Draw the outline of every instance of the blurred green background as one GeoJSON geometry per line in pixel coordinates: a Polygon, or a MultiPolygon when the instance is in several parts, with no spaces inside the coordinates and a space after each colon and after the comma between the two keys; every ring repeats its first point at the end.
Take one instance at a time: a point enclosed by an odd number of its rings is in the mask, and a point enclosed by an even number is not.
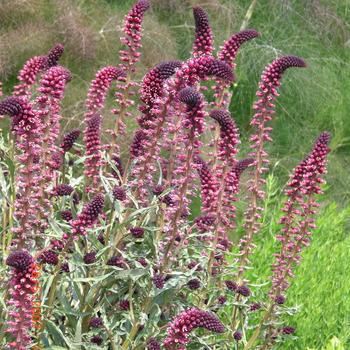
{"type": "MultiPolygon", "coordinates": [[[[320,131],[329,130],[333,135],[326,190],[312,247],[305,251],[303,263],[297,271],[297,278],[290,291],[289,305],[300,305],[300,313],[288,321],[297,328],[298,342],[280,346],[280,349],[321,349],[335,335],[346,349],[350,348],[350,299],[348,293],[350,286],[349,256],[350,246],[349,230],[350,166],[350,0],[192,0],[151,0],[152,8],[146,15],[141,64],[138,73],[139,79],[150,68],[162,60],[178,58],[187,59],[191,50],[194,26],[191,9],[193,5],[203,6],[209,13],[218,48],[232,33],[240,30],[250,4],[256,3],[247,26],[259,30],[263,36],[242,46],[237,62],[237,82],[230,108],[242,134],[244,151],[250,130],[249,123],[259,77],[265,65],[281,54],[293,54],[303,57],[309,65],[307,69],[289,71],[285,74],[277,103],[277,115],[273,122],[273,144],[269,145],[273,167],[269,179],[268,204],[272,211],[264,218],[264,231],[258,239],[261,247],[254,261],[254,274],[263,281],[269,275],[275,241],[274,237],[279,228],[277,221],[282,196],[281,187],[287,180],[291,170],[310,148],[320,131]]],[[[84,113],[84,101],[89,84],[96,71],[103,66],[118,64],[119,39],[123,18],[133,1],[126,0],[0,0],[0,79],[3,83],[4,94],[10,94],[18,72],[27,58],[45,53],[57,42],[63,42],[66,49],[61,62],[71,70],[73,78],[67,90],[63,111],[63,132],[80,124],[84,113]]],[[[107,110],[104,120],[108,124],[113,119],[107,110]]],[[[112,93],[107,104],[113,106],[112,93]]]]}

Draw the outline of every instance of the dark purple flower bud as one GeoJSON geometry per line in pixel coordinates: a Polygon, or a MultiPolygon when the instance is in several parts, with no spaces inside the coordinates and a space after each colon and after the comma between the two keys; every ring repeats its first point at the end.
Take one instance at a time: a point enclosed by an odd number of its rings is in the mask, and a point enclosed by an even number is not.
{"type": "Polygon", "coordinates": [[[283,333],[287,335],[289,335],[295,333],[295,328],[290,326],[286,326],[282,328],[281,331],[283,333]]]}
{"type": "Polygon", "coordinates": [[[249,288],[245,285],[240,285],[242,286],[238,286],[237,290],[235,291],[239,294],[245,297],[249,297],[251,294],[251,292],[249,288]]]}
{"type": "Polygon", "coordinates": [[[208,72],[208,75],[213,75],[228,82],[233,82],[235,79],[234,75],[232,71],[231,67],[224,62],[219,60],[214,60],[208,72]]]}
{"type": "Polygon", "coordinates": [[[121,187],[119,186],[115,186],[113,189],[113,196],[115,200],[123,201],[127,199],[125,190],[121,187]]]}
{"type": "Polygon", "coordinates": [[[63,210],[65,211],[61,211],[60,214],[61,218],[66,221],[68,222],[72,220],[73,216],[71,211],[69,210],[63,210]]]}
{"type": "Polygon", "coordinates": [[[86,235],[86,229],[92,226],[97,221],[98,217],[102,212],[104,205],[104,198],[103,194],[96,194],[93,198],[88,204],[84,206],[82,213],[78,215],[77,219],[73,221],[72,225],[74,234],[79,234],[86,235]]]}
{"type": "Polygon", "coordinates": [[[164,287],[165,281],[165,277],[163,275],[159,274],[155,274],[152,279],[154,286],[158,289],[162,289],[164,287]]]}
{"type": "Polygon", "coordinates": [[[199,279],[195,278],[188,281],[187,285],[189,289],[194,290],[196,290],[200,288],[201,287],[201,283],[199,279]]]}
{"type": "Polygon", "coordinates": [[[196,271],[201,271],[204,269],[197,263],[199,262],[193,261],[192,261],[186,266],[190,269],[192,269],[197,266],[196,271]]]}
{"type": "Polygon", "coordinates": [[[52,191],[54,196],[70,196],[73,191],[74,191],[73,187],[67,184],[61,184],[57,186],[52,191]]]}
{"type": "Polygon", "coordinates": [[[119,303],[119,307],[121,310],[128,311],[130,308],[130,304],[129,300],[121,300],[119,303]]]}
{"type": "Polygon", "coordinates": [[[225,281],[226,287],[231,291],[235,291],[233,292],[237,291],[238,286],[237,285],[234,281],[228,280],[225,281]]]}
{"type": "Polygon", "coordinates": [[[153,189],[152,191],[154,195],[158,196],[162,194],[165,188],[163,185],[156,185],[153,189]]]}
{"type": "Polygon", "coordinates": [[[253,29],[248,29],[240,32],[236,33],[227,40],[218,54],[218,57],[223,61],[224,61],[233,66],[234,64],[234,60],[241,45],[247,41],[248,41],[256,37],[260,36],[260,33],[253,29]]]}
{"type": "Polygon", "coordinates": [[[286,300],[285,296],[281,295],[277,295],[275,298],[275,300],[276,304],[280,305],[284,304],[286,300]]]}
{"type": "Polygon", "coordinates": [[[218,298],[218,302],[220,305],[224,305],[226,303],[227,299],[225,296],[219,296],[218,298]]]}
{"type": "Polygon", "coordinates": [[[256,311],[260,309],[261,309],[262,305],[260,303],[256,302],[257,303],[252,303],[250,307],[250,311],[256,311]]]}
{"type": "Polygon", "coordinates": [[[60,44],[56,44],[49,52],[47,56],[48,60],[47,59],[48,68],[55,66],[58,64],[58,61],[62,55],[64,51],[64,47],[63,45],[59,43],[60,44]]]}
{"type": "Polygon", "coordinates": [[[156,339],[152,337],[153,338],[148,339],[147,344],[147,350],[161,350],[160,344],[159,343],[156,339]]]}
{"type": "Polygon", "coordinates": [[[7,265],[16,269],[19,271],[23,271],[27,270],[34,261],[33,257],[25,250],[18,250],[20,251],[15,251],[10,253],[6,260],[6,265],[7,265]]]}
{"type": "Polygon", "coordinates": [[[242,338],[242,333],[239,331],[235,331],[233,335],[233,336],[236,341],[240,341],[242,338]]]}
{"type": "Polygon", "coordinates": [[[193,57],[197,57],[204,54],[209,56],[213,50],[213,36],[208,17],[207,13],[200,7],[193,7],[193,13],[195,21],[195,39],[193,47],[193,57]]]}
{"type": "Polygon", "coordinates": [[[132,156],[136,158],[141,156],[144,154],[145,150],[145,143],[147,140],[147,135],[145,131],[141,129],[141,130],[136,131],[132,142],[130,146],[130,153],[132,156]]]}
{"type": "Polygon", "coordinates": [[[89,252],[84,255],[83,259],[85,264],[93,264],[96,260],[96,252],[92,251],[93,252],[89,252]]]}
{"type": "Polygon", "coordinates": [[[148,265],[148,264],[145,258],[140,258],[137,260],[143,267],[147,267],[148,265]]]}
{"type": "Polygon", "coordinates": [[[60,147],[61,147],[64,152],[68,152],[73,146],[79,137],[81,132],[77,129],[73,129],[73,130],[66,134],[64,136],[60,147]]]}
{"type": "MultiPolygon", "coordinates": [[[[124,174],[122,163],[120,157],[119,157],[115,155],[112,158],[112,159],[117,170],[118,170],[120,175],[123,176],[123,172],[124,174]]],[[[116,174],[115,175],[116,177],[116,174]]]]}
{"type": "Polygon", "coordinates": [[[101,318],[97,317],[92,317],[90,320],[89,324],[91,328],[98,328],[102,326],[103,324],[103,322],[101,318]]]}
{"type": "Polygon", "coordinates": [[[187,105],[191,108],[195,108],[196,107],[200,104],[202,97],[202,95],[193,87],[187,87],[179,91],[178,98],[179,96],[179,100],[187,105]]]}
{"type": "Polygon", "coordinates": [[[0,115],[6,115],[13,116],[17,115],[22,112],[23,108],[22,105],[17,97],[7,97],[6,99],[0,102],[0,115]]]}
{"type": "Polygon", "coordinates": [[[91,337],[90,341],[92,341],[90,342],[97,345],[101,345],[103,341],[103,338],[101,336],[97,335],[96,335],[92,337],[91,337]]]}
{"type": "Polygon", "coordinates": [[[130,229],[130,233],[134,236],[132,237],[138,238],[142,238],[144,234],[144,229],[140,227],[134,227],[130,229]]]}
{"type": "Polygon", "coordinates": [[[113,256],[107,261],[107,265],[112,266],[118,267],[120,268],[124,268],[125,266],[125,262],[122,256],[113,256]]]}
{"type": "Polygon", "coordinates": [[[65,264],[64,262],[61,266],[61,271],[68,273],[70,272],[69,265],[67,262],[65,264]]]}
{"type": "MultiPolygon", "coordinates": [[[[149,71],[144,78],[142,83],[141,92],[141,99],[147,106],[143,112],[148,112],[152,106],[156,98],[162,94],[163,85],[165,81],[175,73],[176,69],[180,68],[182,64],[181,61],[166,61],[159,64],[149,71]]],[[[144,123],[153,116],[146,113],[138,120],[140,126],[144,126],[144,123]]]]}
{"type": "Polygon", "coordinates": [[[100,233],[98,237],[98,241],[103,245],[105,245],[105,241],[103,233],[100,233]]]}
{"type": "Polygon", "coordinates": [[[51,250],[46,250],[48,251],[45,251],[38,257],[39,261],[52,265],[54,265],[54,266],[58,264],[58,254],[51,250]]]}
{"type": "Polygon", "coordinates": [[[235,171],[238,176],[240,176],[243,172],[245,170],[251,165],[254,163],[254,159],[252,158],[246,158],[241,160],[236,164],[235,169],[235,171]]]}

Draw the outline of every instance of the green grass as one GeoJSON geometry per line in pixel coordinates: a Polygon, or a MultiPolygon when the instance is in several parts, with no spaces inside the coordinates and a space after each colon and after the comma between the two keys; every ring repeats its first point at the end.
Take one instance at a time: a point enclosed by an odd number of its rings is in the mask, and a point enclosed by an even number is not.
{"type": "MultiPolygon", "coordinates": [[[[246,141],[250,131],[249,122],[258,81],[263,67],[278,55],[293,54],[304,57],[308,64],[308,69],[289,71],[284,78],[277,104],[277,116],[273,122],[273,143],[270,150],[274,172],[274,189],[285,183],[291,170],[310,149],[313,141],[322,130],[329,130],[333,136],[329,167],[328,184],[312,245],[303,253],[303,262],[296,272],[297,276],[288,294],[288,305],[300,305],[300,312],[287,321],[297,328],[298,342],[284,345],[279,349],[302,349],[327,347],[334,335],[344,344],[344,348],[350,348],[350,301],[347,297],[350,288],[348,260],[350,248],[349,228],[350,148],[350,6],[347,0],[272,0],[258,2],[248,26],[262,32],[262,37],[243,46],[237,61],[237,83],[230,109],[243,135],[242,156],[247,148],[246,141]]],[[[132,1],[92,0],[57,1],[45,0],[31,0],[20,6],[15,6],[19,1],[6,0],[0,3],[1,36],[0,55],[0,79],[4,84],[4,91],[9,95],[18,71],[28,57],[44,53],[57,41],[65,42],[66,50],[62,63],[72,71],[73,79],[68,88],[63,111],[64,131],[82,122],[84,101],[89,84],[95,73],[102,66],[118,63],[120,24],[132,1]],[[69,7],[70,11],[61,11],[64,6],[69,7]]],[[[251,2],[247,0],[153,0],[153,9],[146,15],[143,55],[139,73],[140,78],[148,68],[162,60],[176,58],[186,59],[191,48],[193,34],[193,23],[190,7],[195,4],[202,5],[209,10],[218,47],[231,33],[239,30],[244,16],[251,2]]],[[[260,248],[254,259],[254,272],[263,282],[269,277],[272,254],[276,247],[275,235],[279,228],[275,221],[282,196],[278,191],[271,199],[270,206],[277,210],[266,217],[264,229],[257,240],[260,248]]],[[[105,120],[112,117],[106,108],[105,120]]],[[[114,105],[111,95],[107,104],[114,105]]]]}

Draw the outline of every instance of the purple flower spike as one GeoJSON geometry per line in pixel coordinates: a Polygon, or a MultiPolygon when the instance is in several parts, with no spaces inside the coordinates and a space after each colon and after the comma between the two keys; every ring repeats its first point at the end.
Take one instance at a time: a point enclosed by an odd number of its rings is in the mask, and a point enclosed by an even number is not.
{"type": "Polygon", "coordinates": [[[66,134],[64,136],[60,147],[62,148],[63,152],[68,152],[73,146],[79,137],[81,133],[81,131],[77,129],[73,129],[73,130],[66,134]]]}
{"type": "Polygon", "coordinates": [[[207,14],[202,8],[198,7],[193,7],[193,14],[195,21],[195,39],[193,47],[193,57],[197,57],[201,55],[210,55],[213,50],[213,35],[212,30],[210,26],[209,19],[207,14]]]}
{"type": "Polygon", "coordinates": [[[147,350],[161,350],[160,344],[159,343],[156,339],[152,337],[153,338],[150,338],[147,342],[147,350]]]}
{"type": "Polygon", "coordinates": [[[201,101],[202,97],[202,95],[194,88],[192,87],[188,87],[183,89],[179,92],[179,100],[187,105],[192,108],[194,108],[198,106],[201,101]]]}
{"type": "Polygon", "coordinates": [[[56,44],[49,52],[47,56],[48,60],[47,64],[48,66],[48,68],[55,66],[58,64],[58,61],[62,55],[64,51],[64,47],[63,45],[59,43],[60,44],[56,44]]]}
{"type": "Polygon", "coordinates": [[[167,336],[164,342],[165,348],[170,350],[177,349],[185,349],[186,345],[190,340],[189,338],[189,334],[193,329],[198,328],[204,328],[210,331],[218,333],[222,333],[226,330],[224,326],[216,315],[209,312],[205,311],[195,308],[191,308],[180,313],[169,325],[167,331],[167,336]]]}
{"type": "Polygon", "coordinates": [[[234,67],[234,61],[236,57],[238,51],[241,45],[246,42],[261,35],[260,33],[253,29],[249,29],[236,33],[232,36],[226,41],[218,54],[218,58],[223,61],[227,63],[232,67],[234,67]]]}

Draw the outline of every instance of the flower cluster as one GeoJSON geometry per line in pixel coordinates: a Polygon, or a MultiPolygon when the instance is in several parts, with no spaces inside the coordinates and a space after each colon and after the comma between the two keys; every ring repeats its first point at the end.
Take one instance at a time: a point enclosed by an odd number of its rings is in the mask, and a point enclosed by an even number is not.
{"type": "Polygon", "coordinates": [[[206,12],[202,8],[198,7],[193,7],[193,14],[195,21],[195,38],[193,46],[193,51],[192,55],[195,57],[202,55],[210,55],[213,50],[213,34],[209,22],[208,16],[206,12]]]}
{"type": "Polygon", "coordinates": [[[245,266],[249,261],[248,257],[254,248],[253,239],[253,235],[259,231],[259,219],[261,215],[262,208],[258,205],[258,201],[264,197],[265,193],[261,186],[265,184],[262,174],[268,171],[267,167],[269,163],[268,154],[264,148],[265,143],[272,141],[270,134],[272,129],[268,124],[271,121],[275,111],[274,101],[278,95],[277,89],[280,85],[280,81],[285,70],[292,67],[306,67],[305,63],[301,58],[293,56],[284,56],[274,61],[264,70],[259,83],[259,89],[256,94],[258,99],[254,105],[255,114],[250,123],[256,132],[250,137],[251,147],[251,151],[250,156],[255,159],[254,166],[254,175],[248,183],[248,189],[251,193],[253,199],[246,212],[246,221],[245,225],[246,233],[240,243],[239,273],[242,274],[245,266]]]}
{"type": "Polygon", "coordinates": [[[6,331],[11,334],[13,339],[7,344],[9,349],[27,350],[27,344],[31,344],[31,337],[30,333],[32,322],[33,294],[35,293],[37,281],[35,277],[35,265],[33,257],[26,250],[21,250],[19,251],[14,251],[7,257],[6,264],[13,268],[10,280],[10,295],[11,297],[7,302],[11,309],[9,315],[13,319],[7,322],[9,327],[6,331]]]}
{"type": "Polygon", "coordinates": [[[74,129],[64,135],[62,142],[60,146],[62,150],[64,153],[69,151],[73,146],[79,137],[81,132],[78,129],[74,129]]]}
{"type": "Polygon", "coordinates": [[[225,331],[225,327],[218,318],[217,316],[209,312],[205,311],[196,308],[192,308],[182,312],[169,324],[167,332],[167,336],[164,341],[164,345],[166,349],[172,350],[179,349],[186,349],[186,344],[190,341],[189,334],[193,329],[198,328],[204,328],[210,331],[218,333],[222,333],[225,331]]]}
{"type": "Polygon", "coordinates": [[[104,196],[98,192],[89,203],[85,205],[82,211],[72,223],[72,235],[85,235],[87,229],[93,226],[96,222],[99,216],[102,212],[104,205],[104,196]]]}
{"type": "Polygon", "coordinates": [[[84,140],[86,149],[85,152],[87,156],[84,163],[85,168],[84,173],[87,179],[90,179],[92,186],[88,189],[91,191],[97,191],[99,182],[99,170],[102,165],[101,152],[101,137],[100,139],[102,118],[99,114],[94,114],[96,115],[91,116],[87,122],[87,126],[84,132],[84,140]]]}
{"type": "Polygon", "coordinates": [[[276,237],[281,243],[281,251],[275,254],[276,261],[273,265],[272,289],[270,295],[274,299],[283,297],[282,293],[289,287],[288,279],[294,276],[293,271],[293,266],[300,263],[300,253],[303,247],[309,245],[311,233],[311,229],[315,228],[314,219],[315,210],[318,206],[313,196],[322,192],[319,185],[325,181],[319,176],[326,173],[326,157],[330,150],[328,146],[330,139],[330,133],[324,132],[319,137],[310,153],[295,169],[288,185],[286,192],[288,199],[283,208],[285,215],[280,219],[283,225],[282,234],[276,237]]]}

